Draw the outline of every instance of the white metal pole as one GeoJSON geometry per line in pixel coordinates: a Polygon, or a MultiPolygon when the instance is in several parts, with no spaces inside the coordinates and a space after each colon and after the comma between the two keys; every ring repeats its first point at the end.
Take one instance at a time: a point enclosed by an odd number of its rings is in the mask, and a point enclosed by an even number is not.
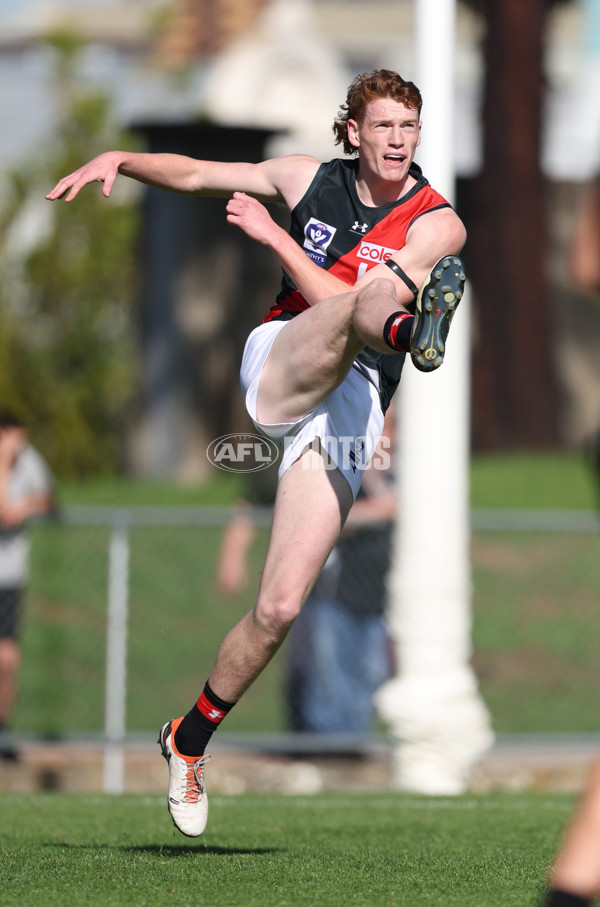
{"type": "MultiPolygon", "coordinates": [[[[451,327],[445,362],[439,371],[423,375],[407,360],[398,395],[399,453],[399,514],[391,581],[390,623],[397,643],[399,674],[379,692],[378,705],[397,742],[395,786],[423,793],[454,794],[464,790],[471,766],[492,741],[487,712],[480,699],[470,663],[470,567],[469,544],[469,363],[470,357],[469,294],[467,289],[451,327]]],[[[454,196],[454,163],[453,159],[455,0],[417,0],[415,9],[416,81],[424,98],[422,141],[416,157],[430,183],[452,203],[454,196]]]]}
{"type": "Polygon", "coordinates": [[[119,794],[124,791],[124,742],[126,730],[126,701],[127,679],[126,675],[129,567],[129,535],[125,521],[121,521],[111,529],[109,552],[108,599],[105,699],[105,733],[107,741],[104,757],[104,792],[119,794]]]}

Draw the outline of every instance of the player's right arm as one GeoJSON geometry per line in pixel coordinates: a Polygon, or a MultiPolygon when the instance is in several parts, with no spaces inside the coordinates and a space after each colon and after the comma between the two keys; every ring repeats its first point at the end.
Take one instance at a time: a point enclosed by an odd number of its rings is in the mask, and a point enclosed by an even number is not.
{"type": "Polygon", "coordinates": [[[62,178],[46,196],[49,201],[63,198],[66,202],[72,201],[86,185],[101,181],[103,195],[109,197],[118,174],[132,178],[142,183],[174,192],[198,196],[216,196],[229,197],[237,190],[267,201],[282,202],[293,208],[304,194],[319,165],[317,160],[307,155],[293,155],[267,160],[259,163],[206,161],[177,154],[110,151],[96,157],[72,173],[62,178]]]}

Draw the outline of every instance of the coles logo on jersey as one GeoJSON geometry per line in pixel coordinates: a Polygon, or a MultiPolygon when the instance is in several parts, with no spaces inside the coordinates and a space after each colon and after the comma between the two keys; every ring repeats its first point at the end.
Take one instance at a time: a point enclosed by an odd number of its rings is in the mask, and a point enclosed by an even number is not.
{"type": "Polygon", "coordinates": [[[319,221],[315,218],[310,218],[304,229],[305,237],[303,246],[310,258],[317,264],[322,267],[326,264],[327,250],[331,242],[336,231],[336,228],[319,221]]]}
{"type": "Polygon", "coordinates": [[[369,242],[363,241],[360,245],[357,253],[357,257],[370,263],[377,264],[386,262],[397,250],[380,246],[369,242]]]}

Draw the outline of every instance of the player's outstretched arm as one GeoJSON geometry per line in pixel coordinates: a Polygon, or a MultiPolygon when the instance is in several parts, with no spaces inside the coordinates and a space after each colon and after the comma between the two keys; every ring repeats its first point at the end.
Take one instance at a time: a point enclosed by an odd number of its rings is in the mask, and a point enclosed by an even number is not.
{"type": "MultiPolygon", "coordinates": [[[[102,192],[105,197],[109,197],[116,179],[119,174],[132,178],[143,183],[175,192],[189,194],[201,194],[206,187],[217,187],[219,175],[226,182],[228,173],[218,174],[221,164],[201,161],[182,155],[154,153],[137,153],[121,151],[110,151],[99,155],[72,173],[62,178],[46,197],[49,201],[63,198],[68,202],[72,201],[85,186],[98,181],[103,184],[102,192]]],[[[234,174],[229,174],[230,180],[234,174]]]]}
{"type": "Polygon", "coordinates": [[[48,200],[63,199],[68,202],[72,201],[86,185],[101,181],[103,196],[110,196],[116,177],[120,174],[155,187],[178,193],[200,196],[215,196],[230,197],[237,189],[268,201],[284,202],[292,207],[301,199],[319,163],[309,156],[297,155],[257,163],[205,161],[178,154],[144,153],[109,151],[98,156],[60,180],[46,196],[48,200]]]}

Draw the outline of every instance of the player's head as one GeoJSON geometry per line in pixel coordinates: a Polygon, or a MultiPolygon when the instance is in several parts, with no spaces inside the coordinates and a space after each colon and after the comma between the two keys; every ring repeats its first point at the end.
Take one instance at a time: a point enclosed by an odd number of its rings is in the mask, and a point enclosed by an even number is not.
{"type": "Polygon", "coordinates": [[[356,77],[349,87],[345,104],[341,106],[332,128],[335,136],[335,144],[342,144],[345,154],[356,154],[357,148],[350,143],[348,136],[348,121],[353,120],[360,124],[363,120],[367,106],[371,102],[380,98],[389,98],[407,107],[416,109],[420,117],[422,98],[419,90],[414,83],[403,79],[398,73],[385,69],[380,69],[356,77]]]}

